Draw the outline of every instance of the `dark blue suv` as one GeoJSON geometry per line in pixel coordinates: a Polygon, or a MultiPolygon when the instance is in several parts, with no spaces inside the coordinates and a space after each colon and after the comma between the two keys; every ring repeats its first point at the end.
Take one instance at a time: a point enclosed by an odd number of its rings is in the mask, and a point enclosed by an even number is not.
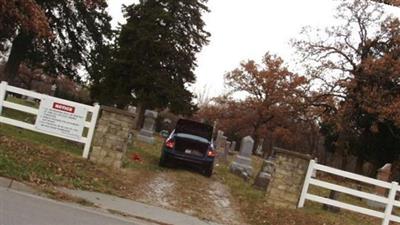
{"type": "Polygon", "coordinates": [[[213,127],[206,124],[184,119],[180,119],[177,123],[176,127],[165,141],[163,145],[159,165],[164,166],[177,160],[182,161],[201,166],[205,175],[209,177],[212,175],[214,160],[216,153],[213,147],[212,139],[213,127]]]}

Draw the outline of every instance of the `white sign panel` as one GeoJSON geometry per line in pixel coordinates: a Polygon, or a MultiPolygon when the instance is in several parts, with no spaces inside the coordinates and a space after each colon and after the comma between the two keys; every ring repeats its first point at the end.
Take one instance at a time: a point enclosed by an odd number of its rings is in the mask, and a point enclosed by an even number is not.
{"type": "Polygon", "coordinates": [[[45,98],[41,100],[38,114],[35,125],[37,129],[50,133],[76,139],[77,140],[81,139],[87,113],[87,109],[83,107],[67,103],[56,99],[49,98],[45,98]]]}

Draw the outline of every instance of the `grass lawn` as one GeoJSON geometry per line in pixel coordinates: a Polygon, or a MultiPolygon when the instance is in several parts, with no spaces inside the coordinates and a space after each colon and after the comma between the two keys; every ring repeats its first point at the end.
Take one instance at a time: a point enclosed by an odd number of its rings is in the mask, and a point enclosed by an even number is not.
{"type": "MultiPolygon", "coordinates": [[[[246,183],[240,178],[230,173],[227,164],[219,163],[215,168],[215,173],[211,178],[207,178],[196,172],[187,169],[171,168],[159,168],[158,163],[162,141],[158,136],[156,143],[152,145],[136,142],[128,148],[122,170],[116,170],[92,163],[81,158],[83,146],[79,144],[54,137],[33,132],[6,125],[0,123],[0,175],[33,184],[45,190],[55,186],[62,186],[109,193],[123,197],[135,199],[143,195],[145,191],[141,185],[154,177],[166,175],[173,179],[175,188],[180,191],[180,196],[173,196],[174,202],[170,205],[184,212],[188,207],[196,211],[193,215],[205,218],[210,212],[204,207],[207,203],[206,198],[208,188],[207,183],[216,182],[223,184],[229,191],[238,210],[248,224],[261,225],[347,225],[367,225],[380,224],[379,220],[370,217],[348,212],[344,210],[337,214],[327,212],[321,209],[321,205],[306,201],[306,208],[294,210],[271,208],[266,202],[265,193],[252,187],[253,179],[246,183]]],[[[5,110],[4,114],[22,120],[31,118],[27,115],[5,110]]],[[[253,161],[256,174],[261,166],[262,160],[255,157],[253,161]]],[[[312,191],[327,196],[328,192],[318,189],[312,189],[312,191]]],[[[344,200],[360,204],[353,198],[343,195],[344,200]]]]}
{"type": "MultiPolygon", "coordinates": [[[[306,207],[298,210],[282,209],[276,209],[269,206],[266,202],[265,193],[252,187],[254,176],[249,182],[245,182],[240,178],[234,175],[229,172],[229,165],[220,163],[215,168],[215,172],[211,179],[218,181],[228,186],[232,195],[237,202],[241,209],[241,213],[249,224],[260,225],[283,225],[287,224],[308,225],[368,225],[380,224],[379,220],[369,217],[343,210],[338,214],[325,211],[320,204],[307,202],[306,207]]],[[[161,141],[158,141],[155,145],[150,145],[138,142],[130,148],[127,154],[127,158],[124,164],[124,167],[139,170],[148,170],[156,172],[160,172],[165,171],[174,173],[181,184],[188,189],[198,186],[200,184],[198,180],[194,180],[193,174],[182,171],[177,172],[172,169],[167,169],[158,167],[158,162],[160,155],[161,141]],[[127,159],[135,153],[139,155],[142,161],[134,161],[127,159]]],[[[262,160],[257,157],[253,157],[253,166],[256,172],[262,166],[262,160]]],[[[319,189],[314,189],[313,191],[326,196],[330,193],[319,189]]],[[[346,202],[354,201],[354,198],[344,195],[342,195],[346,202]]],[[[190,202],[201,201],[201,199],[192,198],[188,199],[186,203],[190,202]]],[[[230,162],[234,157],[230,156],[230,162]]]]}
{"type": "MultiPolygon", "coordinates": [[[[5,124],[0,124],[0,134],[5,136],[12,137],[18,140],[31,142],[35,144],[48,146],[56,150],[64,151],[72,153],[78,155],[82,155],[84,145],[81,143],[75,142],[60,138],[28,130],[5,124]]],[[[2,116],[25,122],[32,124],[35,124],[36,116],[31,114],[8,108],[3,108],[2,116]]],[[[6,100],[12,102],[23,105],[31,107],[38,108],[39,106],[37,103],[10,96],[8,96],[6,100]]]]}
{"type": "Polygon", "coordinates": [[[139,142],[138,141],[133,144],[129,146],[125,157],[123,163],[123,168],[142,170],[153,171],[157,172],[158,171],[168,170],[166,168],[162,168],[158,166],[158,165],[162,143],[162,139],[157,137],[155,144],[151,145],[139,142]],[[134,155],[137,155],[140,159],[134,161],[134,155]]]}

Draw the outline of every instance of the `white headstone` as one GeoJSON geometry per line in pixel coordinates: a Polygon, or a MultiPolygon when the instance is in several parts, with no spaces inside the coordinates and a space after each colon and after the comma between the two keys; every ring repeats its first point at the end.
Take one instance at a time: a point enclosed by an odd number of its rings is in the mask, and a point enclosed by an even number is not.
{"type": "Polygon", "coordinates": [[[249,136],[247,136],[243,138],[241,142],[239,155],[243,156],[244,157],[250,157],[252,154],[253,147],[254,145],[254,140],[249,136]]]}
{"type": "Polygon", "coordinates": [[[223,161],[227,161],[231,143],[230,141],[226,141],[224,147],[223,151],[219,154],[221,154],[221,157],[220,157],[223,161]]]}
{"type": "Polygon", "coordinates": [[[254,140],[249,136],[247,136],[242,139],[240,147],[240,151],[233,162],[232,163],[230,167],[230,171],[235,174],[242,176],[247,175],[243,178],[247,179],[250,175],[251,177],[253,170],[252,165],[252,161],[251,157],[254,144],[254,140]]]}
{"type": "Polygon", "coordinates": [[[230,153],[233,154],[236,148],[236,141],[233,141],[231,144],[230,149],[230,153]]]}
{"type": "Polygon", "coordinates": [[[215,146],[217,150],[220,148],[222,147],[220,146],[224,143],[223,139],[224,135],[224,132],[220,130],[218,130],[216,140],[215,146]]]}
{"type": "Polygon", "coordinates": [[[137,137],[138,139],[139,140],[150,144],[154,143],[154,138],[153,136],[155,128],[155,119],[157,118],[158,114],[156,111],[146,110],[144,115],[145,117],[143,128],[140,131],[137,137]]]}

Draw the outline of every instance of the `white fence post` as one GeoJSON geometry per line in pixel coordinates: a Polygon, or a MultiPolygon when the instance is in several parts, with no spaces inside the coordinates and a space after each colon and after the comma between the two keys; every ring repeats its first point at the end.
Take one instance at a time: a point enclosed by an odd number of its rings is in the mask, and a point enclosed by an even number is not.
{"type": "Polygon", "coordinates": [[[392,214],[393,207],[395,200],[396,195],[398,187],[398,183],[396,182],[392,182],[392,185],[390,191],[389,190],[388,202],[385,209],[384,215],[384,219],[382,223],[382,225],[389,225],[390,221],[390,218],[392,214]]]}
{"type": "Polygon", "coordinates": [[[8,86],[7,82],[3,81],[2,81],[0,85],[0,114],[2,113],[4,98],[5,100],[7,89],[7,84],[8,86]]]}
{"type": "Polygon", "coordinates": [[[88,129],[87,141],[85,144],[83,153],[82,157],[87,159],[89,155],[91,145],[95,129],[100,107],[98,103],[95,103],[94,106],[94,110],[92,114],[92,118],[91,118],[89,130],[88,129]]]}
{"type": "Polygon", "coordinates": [[[307,194],[310,181],[311,177],[313,173],[315,164],[316,164],[315,160],[310,160],[309,166],[306,174],[303,187],[299,201],[298,206],[298,208],[300,208],[304,207],[305,200],[306,194],[307,194]]]}

